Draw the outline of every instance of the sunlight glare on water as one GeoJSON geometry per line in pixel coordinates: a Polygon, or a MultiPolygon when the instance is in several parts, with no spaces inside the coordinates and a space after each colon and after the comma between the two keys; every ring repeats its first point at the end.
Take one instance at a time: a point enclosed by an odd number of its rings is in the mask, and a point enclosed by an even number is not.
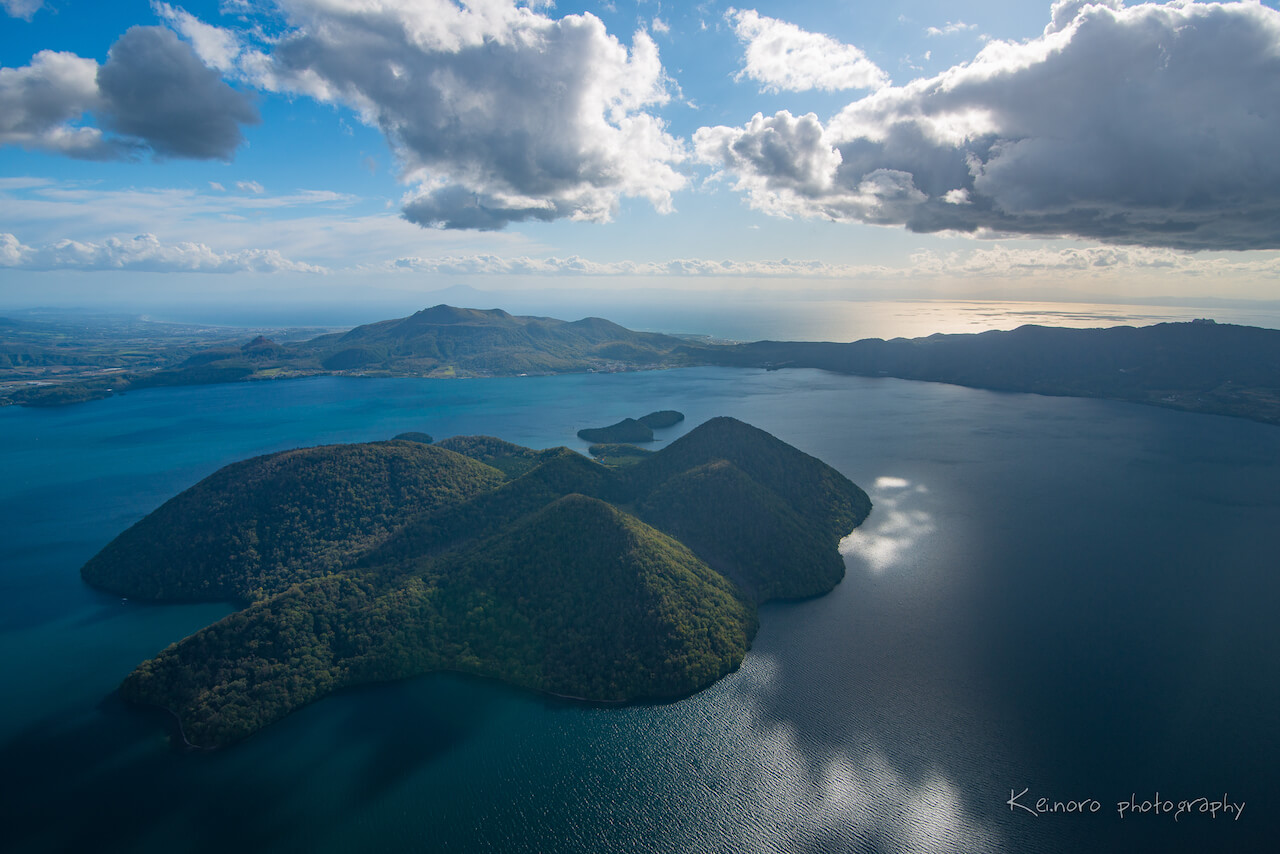
{"type": "Polygon", "coordinates": [[[929,491],[923,484],[914,485],[904,477],[882,476],[876,479],[869,493],[873,503],[873,513],[866,521],[841,541],[840,550],[843,555],[860,559],[874,574],[882,574],[894,568],[919,541],[933,533],[934,525],[930,514],[917,506],[919,497],[929,491]]]}

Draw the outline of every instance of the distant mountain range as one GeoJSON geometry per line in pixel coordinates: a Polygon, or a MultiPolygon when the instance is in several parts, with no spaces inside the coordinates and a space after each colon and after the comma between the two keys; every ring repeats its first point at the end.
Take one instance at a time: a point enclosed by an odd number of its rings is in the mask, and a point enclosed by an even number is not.
{"type": "MultiPolygon", "coordinates": [[[[634,370],[701,365],[779,368],[810,367],[857,375],[924,380],[1005,391],[1108,398],[1280,424],[1280,331],[1202,321],[1101,329],[1072,329],[1026,326],[1014,330],[890,340],[868,339],[851,343],[766,341],[723,346],[666,335],[632,331],[599,317],[572,321],[438,305],[405,318],[370,324],[290,344],[264,339],[185,352],[159,370],[141,372],[122,367],[105,376],[101,367],[122,364],[101,346],[91,354],[5,342],[0,349],[0,376],[70,365],[100,366],[93,375],[46,385],[8,386],[7,403],[50,405],[83,401],[128,389],[295,377],[315,374],[454,377],[634,370]]],[[[24,332],[15,326],[3,332],[17,342],[24,332]]]]}

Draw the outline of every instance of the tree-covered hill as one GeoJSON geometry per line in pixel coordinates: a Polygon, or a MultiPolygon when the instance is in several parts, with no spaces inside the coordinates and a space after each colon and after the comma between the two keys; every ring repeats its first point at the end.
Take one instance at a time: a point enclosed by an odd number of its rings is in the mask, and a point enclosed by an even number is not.
{"type": "Polygon", "coordinates": [[[444,669],[495,677],[522,687],[602,701],[673,698],[696,691],[738,666],[756,627],[754,611],[729,583],[676,542],[599,500],[572,494],[471,547],[420,563],[388,580],[377,572],[334,574],[294,586],[172,646],[127,677],[121,691],[128,700],[165,706],[179,716],[187,742],[199,746],[223,745],[239,740],[304,704],[341,687],[444,669]]]}
{"type": "Polygon", "coordinates": [[[332,572],[357,555],[378,544],[417,515],[454,504],[491,489],[503,480],[500,471],[439,447],[408,441],[389,442],[316,447],[269,454],[227,466],[174,498],[121,534],[82,568],[82,577],[94,586],[139,599],[164,600],[255,599],[281,591],[293,583],[332,572]]]}
{"type": "Polygon", "coordinates": [[[834,469],[757,428],[729,417],[709,420],[658,453],[646,457],[627,470],[639,517],[685,542],[713,566],[746,588],[757,601],[810,596],[827,592],[843,577],[844,561],[828,544],[837,541],[864,520],[872,507],[867,494],[834,469]]]}
{"type": "Polygon", "coordinates": [[[348,332],[322,336],[298,348],[330,371],[379,370],[401,373],[428,373],[445,370],[476,375],[575,371],[615,364],[673,364],[681,361],[672,354],[682,349],[683,340],[660,334],[635,332],[600,318],[588,318],[571,322],[542,317],[513,316],[502,310],[478,310],[439,305],[404,318],[360,326],[348,332]]]}
{"type": "Polygon", "coordinates": [[[555,450],[536,450],[520,446],[495,437],[483,436],[456,436],[439,441],[436,446],[470,457],[500,470],[509,477],[517,476],[531,470],[550,455],[555,455],[555,450]]]}
{"type": "Polygon", "coordinates": [[[720,417],[709,420],[635,466],[630,475],[640,492],[654,490],[673,477],[719,460],[726,460],[763,487],[777,494],[790,508],[813,519],[826,536],[843,536],[864,519],[871,506],[866,494],[833,468],[756,427],[730,417],[720,417]]]}
{"type": "Polygon", "coordinates": [[[626,469],[609,468],[565,448],[534,451],[487,437],[462,437],[435,445],[398,441],[288,451],[228,466],[175,498],[117,538],[82,570],[86,581],[131,596],[176,600],[229,595],[252,601],[248,607],[172,646],[138,668],[121,686],[126,699],[172,710],[191,745],[225,746],[340,687],[445,669],[494,677],[531,689],[604,702],[677,697],[699,690],[738,666],[757,628],[755,605],[766,598],[824,593],[843,577],[837,542],[864,518],[870,507],[863,492],[837,472],[756,428],[721,417],[626,469]],[[506,474],[485,462],[530,464],[506,474]]]}

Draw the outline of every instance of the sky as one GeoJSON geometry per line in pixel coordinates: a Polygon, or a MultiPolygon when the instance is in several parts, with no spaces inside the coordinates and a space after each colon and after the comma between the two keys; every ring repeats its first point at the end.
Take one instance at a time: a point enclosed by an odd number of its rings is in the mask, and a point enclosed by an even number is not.
{"type": "Polygon", "coordinates": [[[533,294],[565,290],[605,294],[710,294],[728,302],[749,293],[845,299],[914,298],[1280,300],[1280,13],[1275,2],[1161,3],[1001,0],[782,3],[542,2],[419,0],[203,0],[199,2],[0,0],[0,307],[63,305],[138,307],[182,304],[411,306],[424,294],[452,287],[533,294]]]}

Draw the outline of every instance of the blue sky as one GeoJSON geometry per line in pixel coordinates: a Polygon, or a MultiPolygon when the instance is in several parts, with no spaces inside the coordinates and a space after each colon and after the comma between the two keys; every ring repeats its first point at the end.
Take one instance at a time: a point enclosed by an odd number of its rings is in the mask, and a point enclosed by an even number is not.
{"type": "Polygon", "coordinates": [[[1280,15],[1274,2],[1137,4],[1111,0],[855,3],[513,3],[506,0],[230,0],[195,2],[2,0],[0,68],[0,306],[215,301],[412,303],[416,294],[460,284],[481,289],[825,294],[835,297],[1207,297],[1280,300],[1280,15]]]}

